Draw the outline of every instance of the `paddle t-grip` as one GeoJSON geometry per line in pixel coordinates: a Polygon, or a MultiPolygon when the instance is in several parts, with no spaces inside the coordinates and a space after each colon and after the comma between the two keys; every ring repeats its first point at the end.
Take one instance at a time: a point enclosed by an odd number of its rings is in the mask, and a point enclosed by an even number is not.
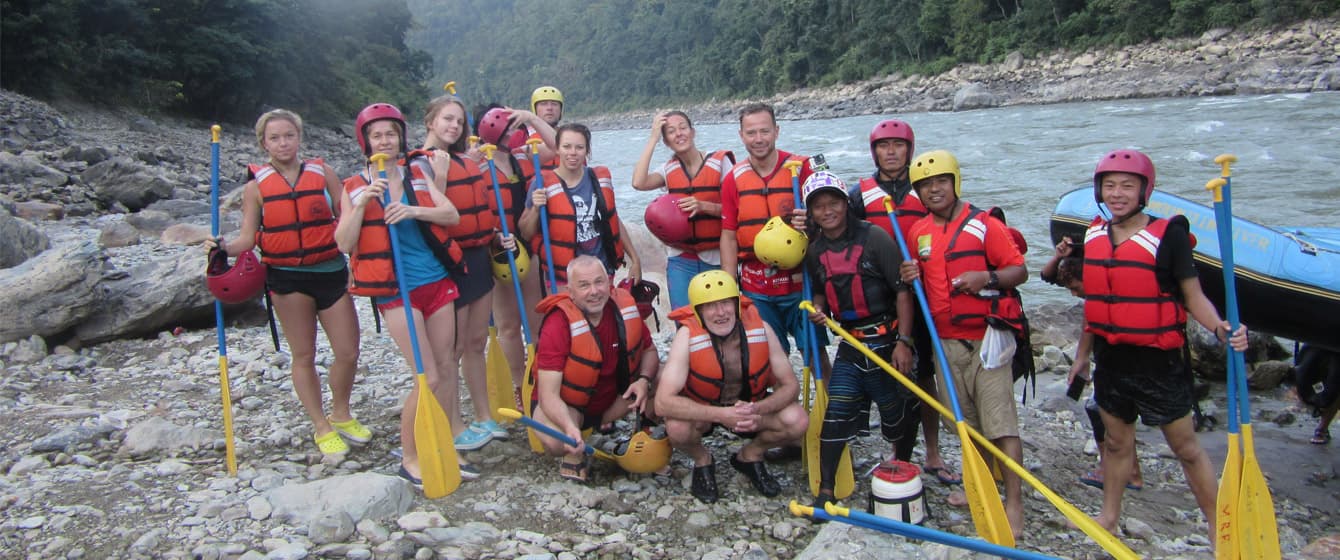
{"type": "Polygon", "coordinates": [[[1223,196],[1222,189],[1227,185],[1227,181],[1222,178],[1215,178],[1206,183],[1205,189],[1213,192],[1214,203],[1223,203],[1223,196]]]}
{"type": "Polygon", "coordinates": [[[802,167],[803,163],[795,160],[791,160],[783,164],[783,166],[790,171],[793,178],[798,177],[799,173],[799,169],[802,167]]]}
{"type": "MultiPolygon", "coordinates": [[[[494,153],[498,148],[493,144],[484,144],[479,147],[480,152],[482,153],[484,158],[491,161],[493,158],[494,153]]],[[[473,138],[478,139],[478,137],[471,137],[473,138]]]]}
{"type": "Polygon", "coordinates": [[[449,81],[444,84],[443,89],[448,93],[452,95],[456,95],[456,82],[452,81],[449,81]]]}
{"type": "Polygon", "coordinates": [[[217,144],[220,140],[221,126],[216,124],[210,127],[211,135],[211,141],[217,144]]]}
{"type": "Polygon", "coordinates": [[[1232,176],[1231,175],[1230,165],[1238,160],[1235,155],[1225,153],[1218,156],[1214,159],[1215,163],[1221,166],[1221,176],[1226,177],[1232,176]]]}
{"type": "Polygon", "coordinates": [[[543,143],[543,140],[536,138],[532,138],[528,140],[527,139],[526,144],[530,146],[531,152],[533,154],[539,154],[539,145],[543,143]]]}

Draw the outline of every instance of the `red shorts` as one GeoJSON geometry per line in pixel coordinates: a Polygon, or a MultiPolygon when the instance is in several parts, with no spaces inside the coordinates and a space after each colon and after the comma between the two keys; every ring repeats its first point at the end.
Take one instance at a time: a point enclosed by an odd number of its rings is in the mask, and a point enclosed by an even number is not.
{"type": "MultiPolygon", "coordinates": [[[[457,286],[451,279],[444,279],[416,288],[410,291],[410,303],[413,309],[419,310],[425,318],[433,315],[439,310],[455,301],[460,296],[457,286]]],[[[384,313],[402,307],[403,299],[398,297],[395,299],[378,305],[378,309],[384,313]]]]}

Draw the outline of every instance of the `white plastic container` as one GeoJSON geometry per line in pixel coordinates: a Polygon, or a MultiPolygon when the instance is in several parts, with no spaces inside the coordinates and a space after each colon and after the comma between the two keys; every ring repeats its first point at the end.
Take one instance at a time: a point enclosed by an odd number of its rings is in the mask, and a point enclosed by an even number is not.
{"type": "Polygon", "coordinates": [[[867,511],[873,514],[896,520],[919,525],[923,524],[927,515],[924,491],[920,477],[920,468],[908,462],[894,460],[879,465],[872,473],[868,506],[867,511]]]}

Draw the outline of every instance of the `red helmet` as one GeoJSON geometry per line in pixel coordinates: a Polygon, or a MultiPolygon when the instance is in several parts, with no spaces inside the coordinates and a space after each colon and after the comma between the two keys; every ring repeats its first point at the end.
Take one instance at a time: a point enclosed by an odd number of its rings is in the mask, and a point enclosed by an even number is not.
{"type": "Polygon", "coordinates": [[[219,301],[229,304],[243,303],[254,298],[261,293],[265,286],[266,278],[266,266],[258,261],[253,252],[247,251],[238,256],[234,264],[230,267],[227,254],[217,248],[210,251],[206,282],[209,290],[219,301]]]}
{"type": "Polygon", "coordinates": [[[381,120],[393,120],[399,124],[401,131],[400,145],[402,153],[408,151],[406,135],[407,128],[405,118],[399,109],[392,105],[385,103],[374,103],[361,110],[356,117],[355,128],[356,138],[360,147],[365,155],[371,155],[371,150],[366,138],[366,129],[371,123],[381,120]]]}
{"type": "Polygon", "coordinates": [[[1145,206],[1152,196],[1155,185],[1155,168],[1150,158],[1141,152],[1134,150],[1117,150],[1107,154],[1101,158],[1094,172],[1094,195],[1097,202],[1102,203],[1101,184],[1101,178],[1103,174],[1111,172],[1122,172],[1136,175],[1144,178],[1144,190],[1139,203],[1141,207],[1145,206]]]}
{"type": "Polygon", "coordinates": [[[478,135],[484,143],[498,145],[500,149],[507,150],[511,146],[501,145],[500,141],[510,122],[510,112],[503,108],[496,107],[487,111],[479,120],[477,124],[478,135]]]}
{"type": "Polygon", "coordinates": [[[887,119],[876,124],[869,136],[869,144],[872,149],[878,141],[886,139],[900,139],[908,142],[908,158],[910,159],[914,152],[915,142],[915,138],[913,130],[909,124],[903,121],[895,119],[887,119]]]}
{"type": "Polygon", "coordinates": [[[670,194],[663,194],[654,200],[646,209],[644,215],[644,222],[650,232],[667,245],[676,246],[683,244],[691,237],[692,230],[688,216],[678,205],[679,196],[670,194]]]}
{"type": "Polygon", "coordinates": [[[616,287],[629,291],[637,303],[637,306],[641,315],[644,320],[651,316],[655,310],[653,306],[653,301],[660,295],[660,287],[656,283],[646,280],[640,280],[634,285],[629,278],[623,278],[616,287]]]}

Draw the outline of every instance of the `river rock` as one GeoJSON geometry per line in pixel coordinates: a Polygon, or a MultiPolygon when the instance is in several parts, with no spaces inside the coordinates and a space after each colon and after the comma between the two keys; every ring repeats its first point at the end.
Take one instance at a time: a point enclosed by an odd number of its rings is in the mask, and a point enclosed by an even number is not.
{"type": "Polygon", "coordinates": [[[81,161],[91,165],[105,161],[111,157],[111,153],[107,148],[100,146],[87,147],[74,145],[76,146],[70,146],[62,152],[61,156],[63,160],[70,161],[81,161]]]}
{"type": "Polygon", "coordinates": [[[208,226],[192,224],[174,224],[163,231],[159,240],[166,244],[173,245],[197,245],[210,238],[211,231],[208,226]]]}
{"type": "Polygon", "coordinates": [[[93,187],[98,198],[106,204],[118,203],[133,211],[141,210],[157,200],[170,198],[174,185],[159,173],[129,158],[119,157],[88,167],[81,176],[83,181],[93,187]]]}
{"type": "Polygon", "coordinates": [[[956,111],[986,108],[998,106],[1000,102],[997,96],[980,84],[975,83],[971,83],[959,89],[953,96],[953,110],[956,111]]]}
{"type": "Polygon", "coordinates": [[[117,222],[106,225],[102,228],[99,237],[99,244],[105,248],[114,248],[125,247],[135,245],[140,243],[140,232],[133,226],[124,222],[117,222]]]}
{"type": "Polygon", "coordinates": [[[147,262],[132,265],[127,268],[110,272],[102,281],[103,303],[98,311],[77,327],[76,333],[84,342],[93,343],[122,337],[153,333],[165,327],[202,318],[212,314],[214,299],[205,286],[203,275],[204,260],[200,251],[183,249],[165,254],[157,253],[147,256],[147,262]]]}
{"type": "Polygon", "coordinates": [[[161,417],[149,417],[128,430],[119,450],[120,454],[133,457],[145,456],[160,451],[170,452],[179,449],[202,446],[210,442],[216,437],[214,432],[205,428],[179,426],[161,417]]]}
{"type": "Polygon", "coordinates": [[[1279,360],[1269,360],[1257,363],[1249,369],[1248,382],[1251,389],[1273,389],[1279,386],[1282,381],[1293,377],[1293,367],[1290,362],[1279,360]]]}
{"type": "Polygon", "coordinates": [[[210,203],[206,201],[192,200],[167,199],[157,201],[149,205],[146,209],[165,212],[175,220],[180,221],[190,218],[200,218],[207,224],[209,219],[211,210],[210,203]]]}
{"type": "Polygon", "coordinates": [[[51,189],[65,185],[69,180],[68,175],[45,165],[37,158],[28,154],[16,155],[6,152],[0,152],[0,184],[6,184],[19,185],[26,189],[51,189]]]}
{"type": "Polygon", "coordinates": [[[1340,558],[1340,532],[1322,537],[1310,543],[1299,552],[1305,558],[1318,560],[1340,558]]]}
{"type": "Polygon", "coordinates": [[[34,335],[48,336],[60,333],[78,324],[99,311],[101,299],[96,289],[103,263],[103,256],[93,241],[82,241],[45,251],[17,266],[0,271],[0,286],[6,286],[0,293],[0,342],[17,340],[34,335]]]}
{"type": "Polygon", "coordinates": [[[65,216],[65,210],[63,206],[59,204],[35,201],[23,201],[15,204],[16,215],[21,218],[32,221],[54,221],[63,219],[65,216]]]}
{"type": "Polygon", "coordinates": [[[102,424],[88,426],[82,425],[64,429],[41,438],[33,442],[31,451],[35,453],[41,453],[58,451],[69,452],[78,445],[97,441],[114,430],[110,425],[102,424]]]}
{"type": "Polygon", "coordinates": [[[316,545],[343,542],[354,532],[354,522],[345,511],[333,511],[324,513],[309,522],[307,535],[316,545]]]}
{"type": "Polygon", "coordinates": [[[5,240],[0,245],[0,269],[13,267],[48,249],[50,245],[48,237],[32,224],[25,220],[12,215],[7,209],[0,207],[0,239],[5,240]]]}
{"type": "Polygon", "coordinates": [[[149,234],[159,234],[175,223],[171,215],[166,212],[157,210],[146,209],[141,211],[125,215],[125,223],[129,224],[144,233],[149,234]]]}
{"type": "Polygon", "coordinates": [[[274,507],[273,516],[298,524],[305,524],[321,515],[340,510],[356,523],[366,519],[378,519],[401,514],[408,510],[413,500],[412,489],[405,481],[397,477],[371,473],[360,473],[351,475],[341,475],[303,484],[291,484],[266,491],[265,496],[274,507]]]}

